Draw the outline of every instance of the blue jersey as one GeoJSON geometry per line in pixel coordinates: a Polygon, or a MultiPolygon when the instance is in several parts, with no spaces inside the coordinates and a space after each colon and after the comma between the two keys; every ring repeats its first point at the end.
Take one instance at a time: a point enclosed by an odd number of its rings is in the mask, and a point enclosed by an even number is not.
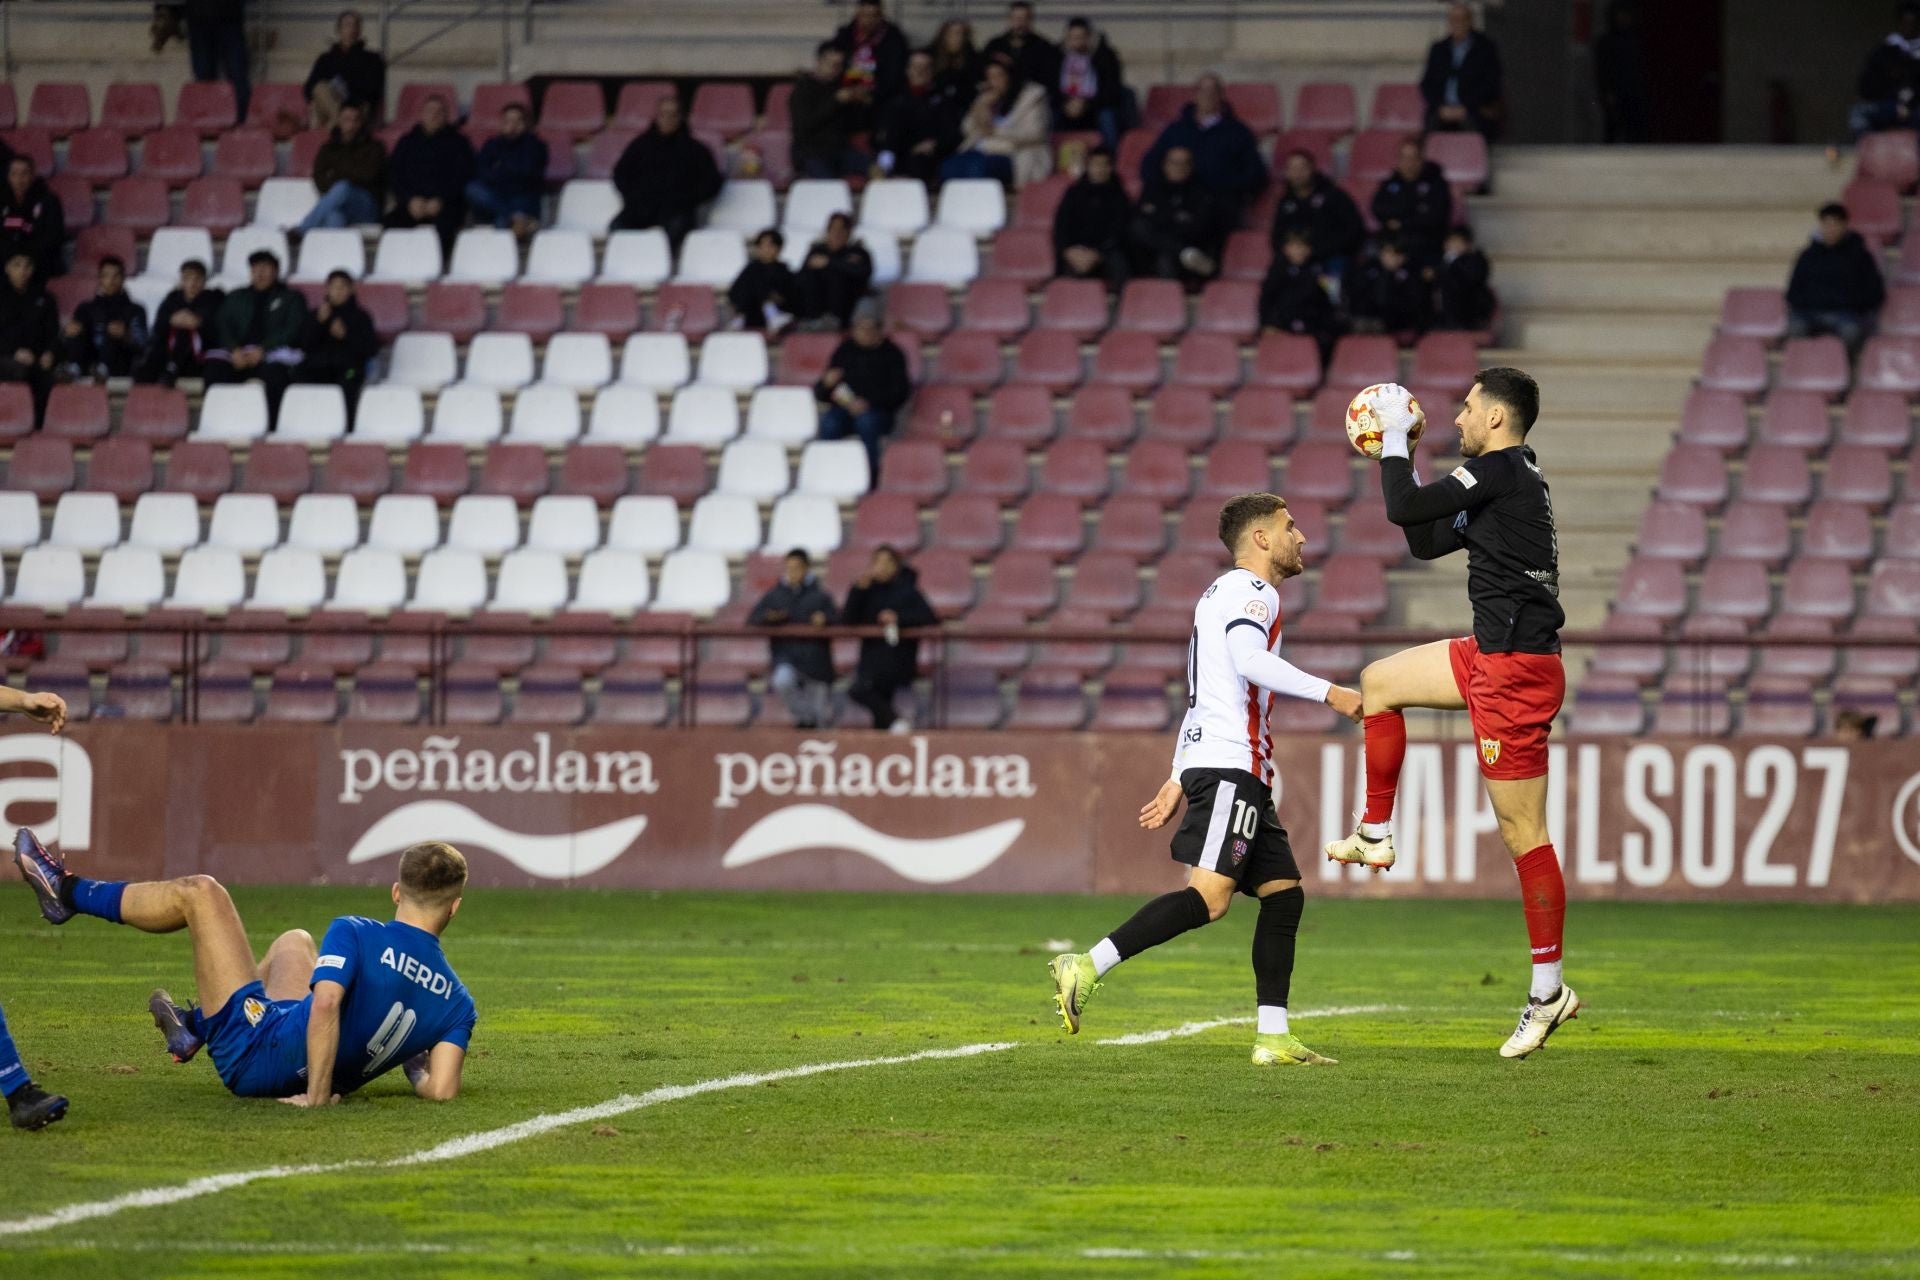
{"type": "Polygon", "coordinates": [[[443,1041],[467,1048],[476,1019],[475,1003],[446,960],[437,937],[414,926],[397,921],[382,922],[362,917],[344,916],[333,920],[321,943],[312,982],[331,981],[344,987],[332,1091],[344,1095],[443,1041]]]}

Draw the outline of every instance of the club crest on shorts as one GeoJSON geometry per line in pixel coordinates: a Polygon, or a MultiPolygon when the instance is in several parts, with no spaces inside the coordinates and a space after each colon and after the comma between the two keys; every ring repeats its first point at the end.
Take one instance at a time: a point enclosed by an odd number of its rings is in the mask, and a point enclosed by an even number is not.
{"type": "Polygon", "coordinates": [[[1248,852],[1248,845],[1245,839],[1236,838],[1233,842],[1230,856],[1233,864],[1237,865],[1243,861],[1248,852]]]}
{"type": "Polygon", "coordinates": [[[243,1013],[250,1025],[258,1025],[265,1013],[266,1005],[262,1000],[252,997],[247,997],[243,1004],[243,1013]]]}
{"type": "Polygon", "coordinates": [[[1501,744],[1499,740],[1494,738],[1481,738],[1479,742],[1481,755],[1486,765],[1493,766],[1497,764],[1501,751],[1501,744]]]}

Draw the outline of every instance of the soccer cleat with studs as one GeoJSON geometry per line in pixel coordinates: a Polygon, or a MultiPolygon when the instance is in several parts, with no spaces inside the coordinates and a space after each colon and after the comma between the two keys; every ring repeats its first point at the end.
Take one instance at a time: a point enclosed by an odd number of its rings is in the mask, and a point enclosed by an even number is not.
{"type": "Polygon", "coordinates": [[[74,908],[63,901],[61,889],[65,873],[64,865],[58,858],[46,851],[30,829],[22,827],[16,831],[14,861],[21,875],[36,896],[42,916],[49,924],[62,925],[76,914],[74,908]]]}
{"type": "Polygon", "coordinates": [[[1563,985],[1555,994],[1544,999],[1530,998],[1520,1017],[1515,1031],[1499,1049],[1500,1056],[1507,1058],[1523,1058],[1542,1047],[1552,1032],[1562,1024],[1577,1017],[1582,1005],[1572,988],[1563,985]]]}
{"type": "Polygon", "coordinates": [[[1258,1066],[1338,1065],[1338,1060],[1319,1054],[1307,1048],[1293,1034],[1257,1034],[1250,1061],[1258,1066]]]}
{"type": "Polygon", "coordinates": [[[195,1056],[204,1043],[201,1037],[190,1029],[187,1020],[193,1008],[177,1004],[165,989],[156,989],[150,996],[149,1009],[156,1027],[161,1030],[166,1040],[166,1050],[176,1063],[185,1063],[195,1056]]]}
{"type": "Polygon", "coordinates": [[[1390,831],[1377,840],[1368,839],[1357,827],[1355,832],[1346,838],[1324,845],[1327,860],[1338,863],[1364,865],[1376,874],[1391,868],[1397,859],[1390,831]]]}
{"type": "Polygon", "coordinates": [[[37,1131],[63,1118],[70,1104],[65,1096],[49,1094],[30,1083],[20,1087],[7,1097],[10,1122],[14,1127],[28,1131],[37,1131]]]}
{"type": "Polygon", "coordinates": [[[1078,1034],[1081,1014],[1088,1001],[1101,986],[1091,956],[1079,953],[1061,953],[1049,962],[1048,969],[1056,988],[1055,1003],[1065,1030],[1070,1034],[1078,1034]]]}

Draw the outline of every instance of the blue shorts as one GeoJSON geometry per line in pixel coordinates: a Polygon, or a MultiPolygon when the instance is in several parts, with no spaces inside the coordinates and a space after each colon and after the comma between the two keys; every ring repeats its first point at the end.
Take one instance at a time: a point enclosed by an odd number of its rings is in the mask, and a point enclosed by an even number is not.
{"type": "Polygon", "coordinates": [[[220,1011],[205,1020],[207,1048],[223,1083],[238,1097],[284,1097],[305,1091],[306,1035],[310,997],[294,1000],[268,1001],[262,982],[255,980],[236,990],[220,1011]]]}

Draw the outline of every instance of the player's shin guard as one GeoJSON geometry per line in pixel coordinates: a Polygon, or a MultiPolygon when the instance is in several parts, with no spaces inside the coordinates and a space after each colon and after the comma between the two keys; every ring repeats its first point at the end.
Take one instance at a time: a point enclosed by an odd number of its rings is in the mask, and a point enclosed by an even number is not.
{"type": "Polygon", "coordinates": [[[1530,941],[1533,972],[1530,995],[1541,1000],[1553,996],[1561,987],[1561,966],[1566,897],[1562,871],[1553,846],[1549,844],[1537,847],[1514,861],[1520,880],[1524,912],[1530,941]]]}
{"type": "Polygon", "coordinates": [[[1142,906],[1132,917],[1112,932],[1108,937],[1122,961],[1209,922],[1210,914],[1205,898],[1195,889],[1189,887],[1159,897],[1142,906]]]}
{"type": "Polygon", "coordinates": [[[1284,1011],[1289,1001],[1291,976],[1294,965],[1297,934],[1304,907],[1304,890],[1297,885],[1261,899],[1252,939],[1252,963],[1255,977],[1257,1002],[1263,1020],[1272,1021],[1269,1009],[1280,1011],[1277,1026],[1261,1025],[1260,1031],[1287,1032],[1284,1011]]]}
{"type": "Polygon", "coordinates": [[[1363,722],[1365,741],[1364,749],[1368,799],[1361,820],[1368,824],[1385,824],[1390,820],[1396,799],[1398,781],[1404,760],[1407,740],[1404,717],[1398,709],[1367,715],[1363,722]]]}
{"type": "Polygon", "coordinates": [[[0,1010],[0,1096],[9,1095],[32,1082],[23,1065],[8,1031],[3,1010],[0,1010]]]}

